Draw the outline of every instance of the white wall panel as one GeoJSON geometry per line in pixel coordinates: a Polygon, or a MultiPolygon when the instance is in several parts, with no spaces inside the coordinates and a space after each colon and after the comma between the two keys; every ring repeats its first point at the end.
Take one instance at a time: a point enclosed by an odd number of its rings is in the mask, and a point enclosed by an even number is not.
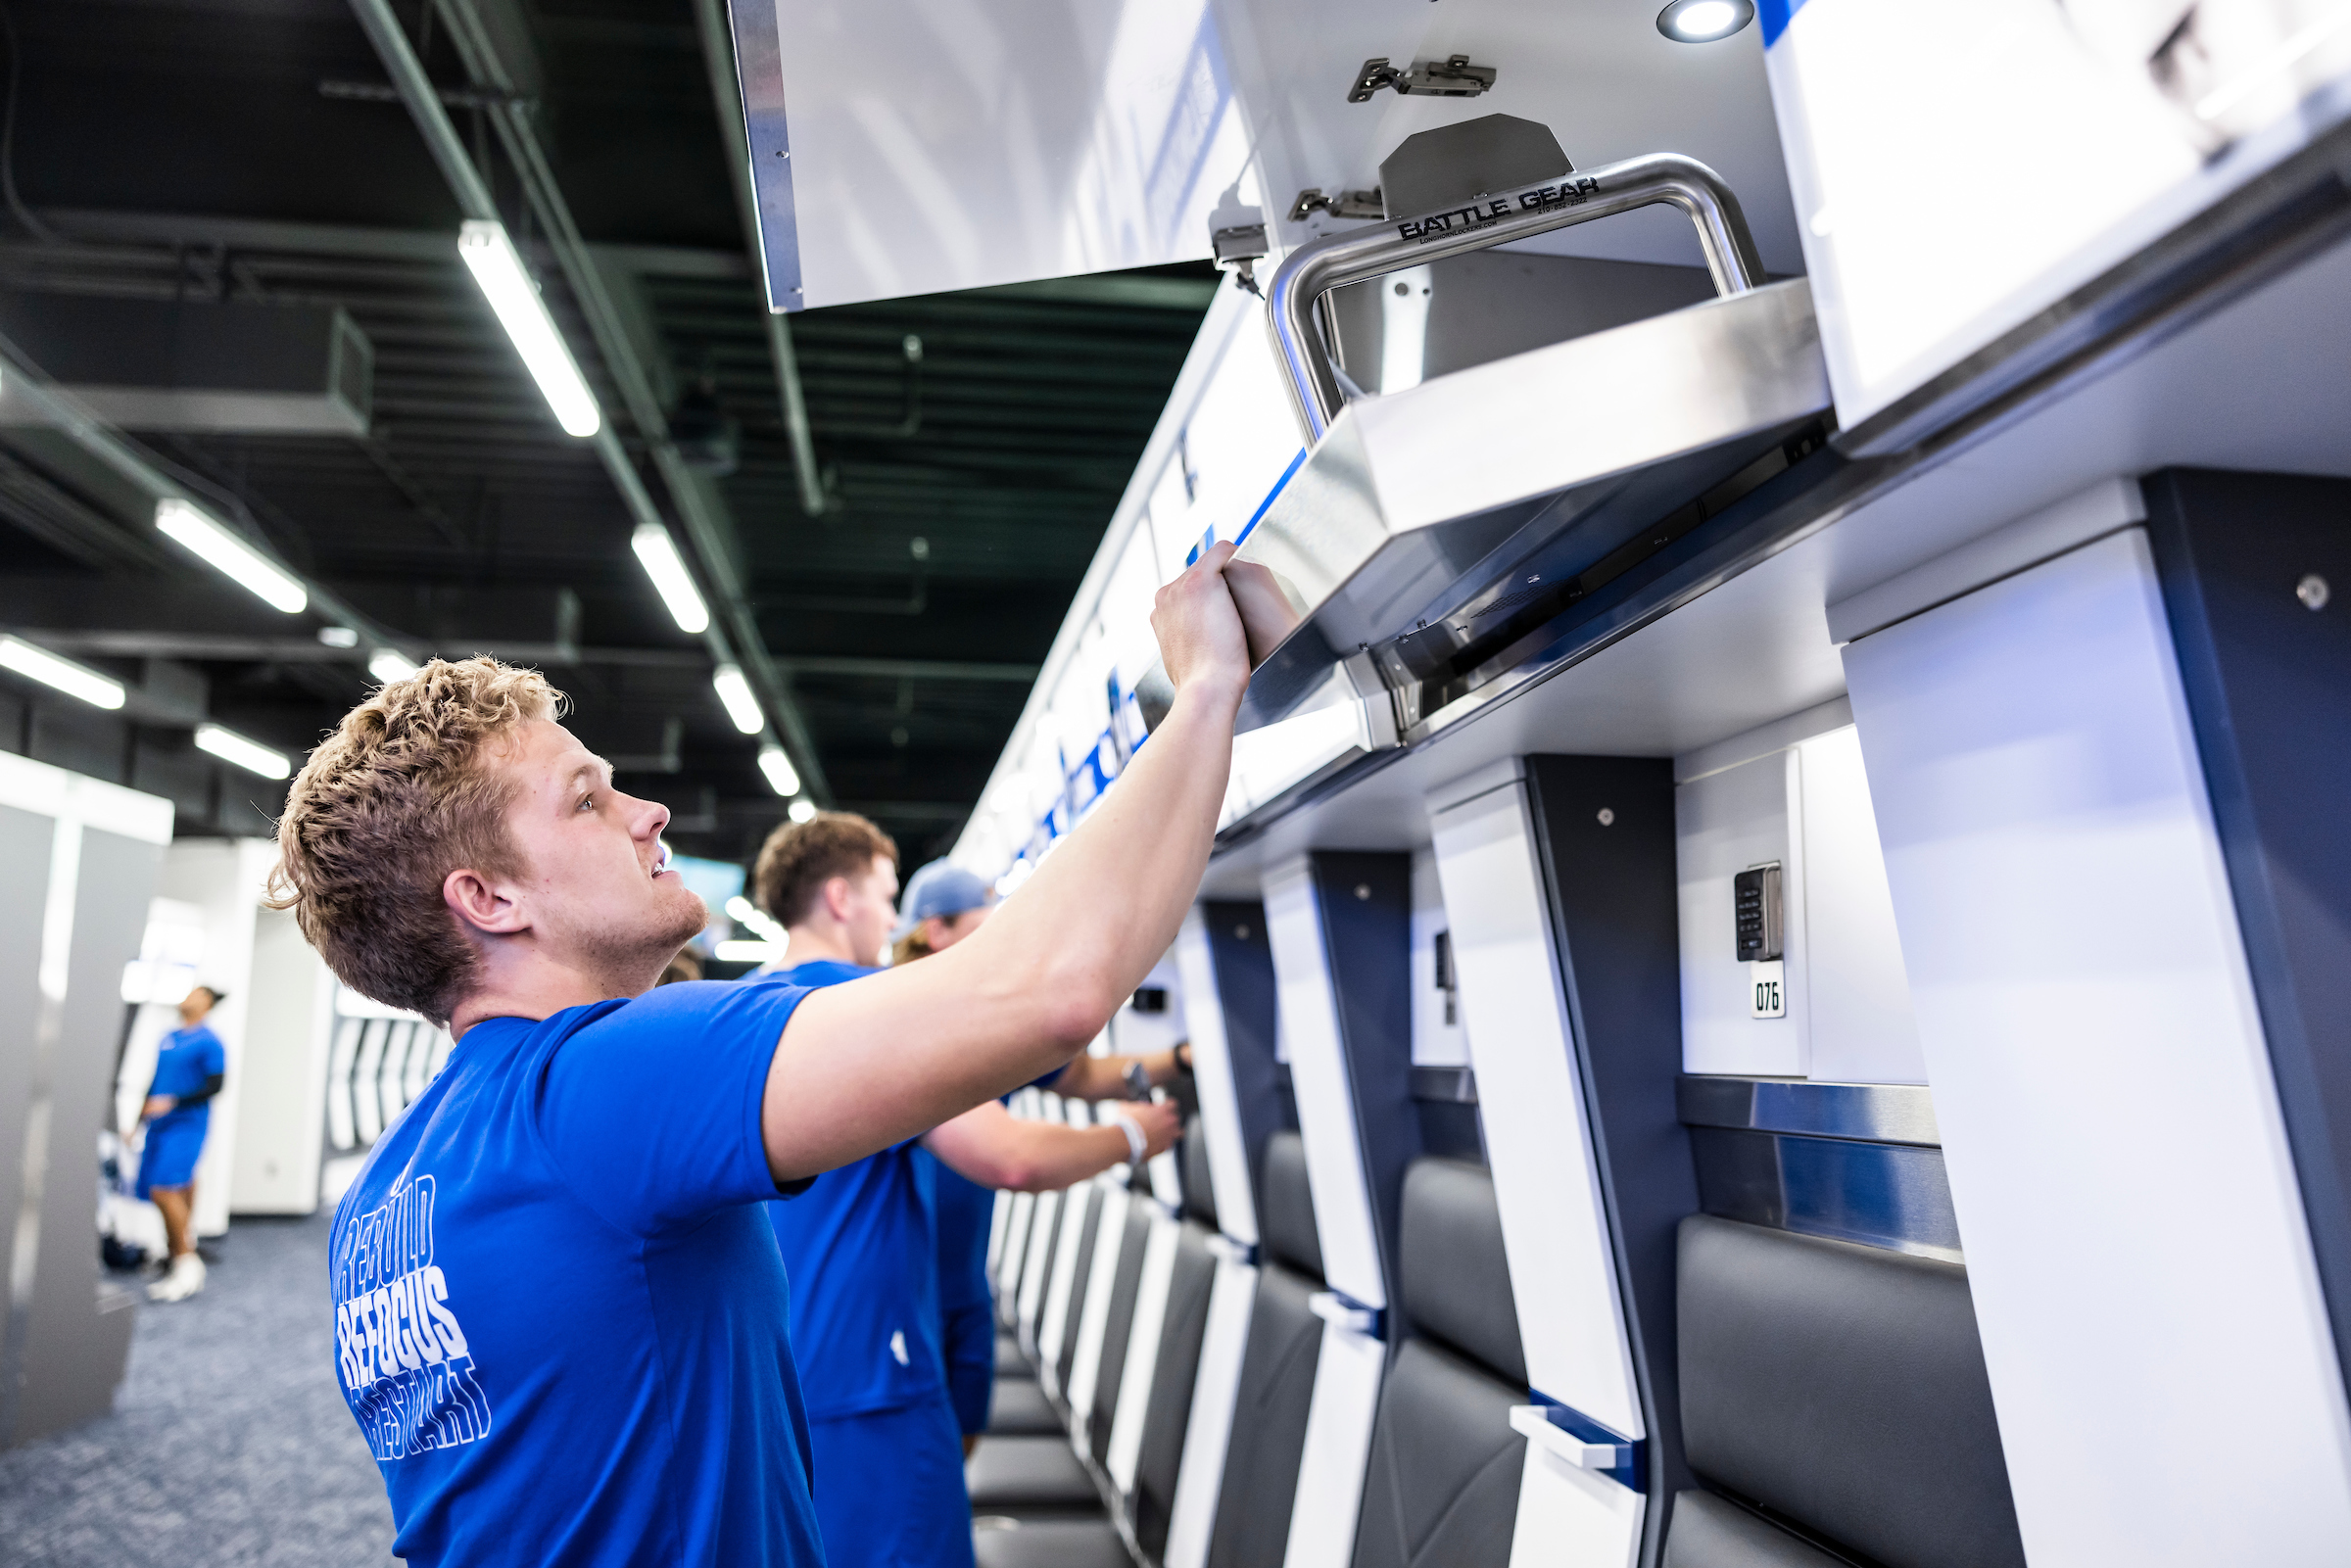
{"type": "Polygon", "coordinates": [[[1801,817],[1803,967],[1799,982],[1804,992],[1810,1077],[1845,1082],[1925,1083],[1926,1071],[1857,732],[1849,726],[1800,742],[1798,747],[1801,817]]]}
{"type": "Polygon", "coordinates": [[[1165,1212],[1154,1212],[1146,1245],[1104,1465],[1121,1496],[1132,1494],[1180,1238],[1180,1223],[1165,1212]]]}
{"type": "MultiPolygon", "coordinates": [[[[1799,766],[1795,752],[1784,750],[1683,784],[1675,789],[1685,1072],[1804,1076],[1808,1069],[1802,986],[1788,986],[1785,1018],[1754,1020],[1749,1012],[1749,967],[1736,958],[1733,882],[1738,873],[1760,863],[1782,863],[1784,907],[1801,910],[1800,819],[1788,809],[1799,766]]],[[[1787,921],[1785,970],[1801,971],[1803,943],[1800,921],[1787,921]]]]}
{"type": "Polygon", "coordinates": [[[2110,537],[1852,643],[1846,661],[2024,1542],[2035,1568],[2339,1564],[2351,1536],[2351,1428],[2228,887],[2145,539],[2135,530],[2110,537]],[[2250,1437],[2257,1458],[2235,1468],[2214,1445],[2250,1437]]]}
{"type": "Polygon", "coordinates": [[[1631,1439],[1646,1436],[1591,1135],[1523,783],[1514,780],[1454,803],[1436,795],[1430,823],[1461,978],[1462,1001],[1527,1371],[1531,1386],[1631,1439]]]}
{"type": "Polygon", "coordinates": [[[1289,1062],[1326,1281],[1334,1289],[1367,1307],[1387,1306],[1347,1066],[1341,1040],[1324,931],[1309,863],[1303,856],[1267,873],[1263,895],[1276,978],[1277,1006],[1289,1062]]]}

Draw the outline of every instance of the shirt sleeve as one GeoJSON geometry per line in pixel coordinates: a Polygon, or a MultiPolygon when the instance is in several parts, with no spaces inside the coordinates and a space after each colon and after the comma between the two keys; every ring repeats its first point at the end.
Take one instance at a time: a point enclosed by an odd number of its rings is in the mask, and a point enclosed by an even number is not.
{"type": "Polygon", "coordinates": [[[549,1058],[538,1086],[538,1123],[553,1163],[584,1201],[624,1231],[646,1237],[697,1224],[722,1208],[774,1199],[806,1184],[780,1190],[767,1165],[760,1116],[768,1073],[783,1027],[806,990],[774,983],[683,982],[657,988],[605,1014],[565,1039],[549,1058]]]}
{"type": "Polygon", "coordinates": [[[201,1044],[200,1066],[201,1069],[200,1078],[223,1076],[225,1072],[225,1059],[223,1043],[216,1035],[208,1035],[201,1044]]]}

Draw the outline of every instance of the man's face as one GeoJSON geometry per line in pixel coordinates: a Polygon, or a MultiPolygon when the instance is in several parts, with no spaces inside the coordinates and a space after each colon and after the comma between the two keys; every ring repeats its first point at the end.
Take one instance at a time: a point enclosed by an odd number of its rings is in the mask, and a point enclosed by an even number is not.
{"type": "Polygon", "coordinates": [[[934,953],[942,951],[974,933],[990,914],[993,906],[989,904],[965,911],[951,917],[933,917],[925,921],[923,927],[924,940],[934,953]]]}
{"type": "Polygon", "coordinates": [[[199,985],[191,989],[177,1008],[183,1026],[192,1026],[203,1020],[214,1007],[216,999],[213,992],[207,987],[199,985]]]}
{"type": "Polygon", "coordinates": [[[839,911],[848,944],[858,963],[869,966],[878,965],[896,919],[895,909],[898,881],[893,862],[888,856],[877,854],[869,872],[862,877],[841,879],[846,896],[839,911]]]}
{"type": "Polygon", "coordinates": [[[705,925],[708,911],[673,869],[659,835],[670,818],[666,808],[612,788],[609,767],[552,720],[524,724],[495,765],[507,770],[515,790],[506,810],[506,827],[522,865],[512,879],[532,930],[552,958],[586,972],[629,995],[649,987],[681,945],[705,925]]]}

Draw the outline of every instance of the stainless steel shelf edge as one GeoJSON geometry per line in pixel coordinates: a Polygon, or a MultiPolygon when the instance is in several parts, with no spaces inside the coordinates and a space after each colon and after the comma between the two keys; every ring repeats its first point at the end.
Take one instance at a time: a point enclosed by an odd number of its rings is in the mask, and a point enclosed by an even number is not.
{"type": "Polygon", "coordinates": [[[1923,1085],[1868,1084],[1765,1078],[1684,1074],[1676,1080],[1677,1115],[1684,1124],[1772,1132],[1800,1136],[1939,1147],[1942,1143],[1929,1089],[1923,1085]]]}
{"type": "MultiPolygon", "coordinates": [[[[1254,676],[1238,728],[1245,732],[1288,717],[1324,685],[1334,664],[1387,641],[1439,631],[1439,623],[1478,600],[1489,614],[1506,595],[1500,579],[1518,561],[1582,530],[1551,571],[1574,572],[1623,546],[1661,518],[1775,446],[1789,427],[1823,413],[1831,400],[1808,285],[1798,278],[1447,375],[1407,392],[1351,403],[1243,543],[1240,554],[1280,574],[1310,612],[1254,676]]],[[[1464,620],[1451,635],[1467,640],[1476,630],[1464,620]]]]}

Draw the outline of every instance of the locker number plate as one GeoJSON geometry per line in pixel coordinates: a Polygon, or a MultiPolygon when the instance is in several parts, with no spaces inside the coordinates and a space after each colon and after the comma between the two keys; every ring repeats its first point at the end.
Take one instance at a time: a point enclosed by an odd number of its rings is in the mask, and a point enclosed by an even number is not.
{"type": "Polygon", "coordinates": [[[1784,961],[1751,963],[1747,966],[1750,984],[1750,1018],[1758,1020],[1783,1018],[1785,1013],[1784,961]]]}

